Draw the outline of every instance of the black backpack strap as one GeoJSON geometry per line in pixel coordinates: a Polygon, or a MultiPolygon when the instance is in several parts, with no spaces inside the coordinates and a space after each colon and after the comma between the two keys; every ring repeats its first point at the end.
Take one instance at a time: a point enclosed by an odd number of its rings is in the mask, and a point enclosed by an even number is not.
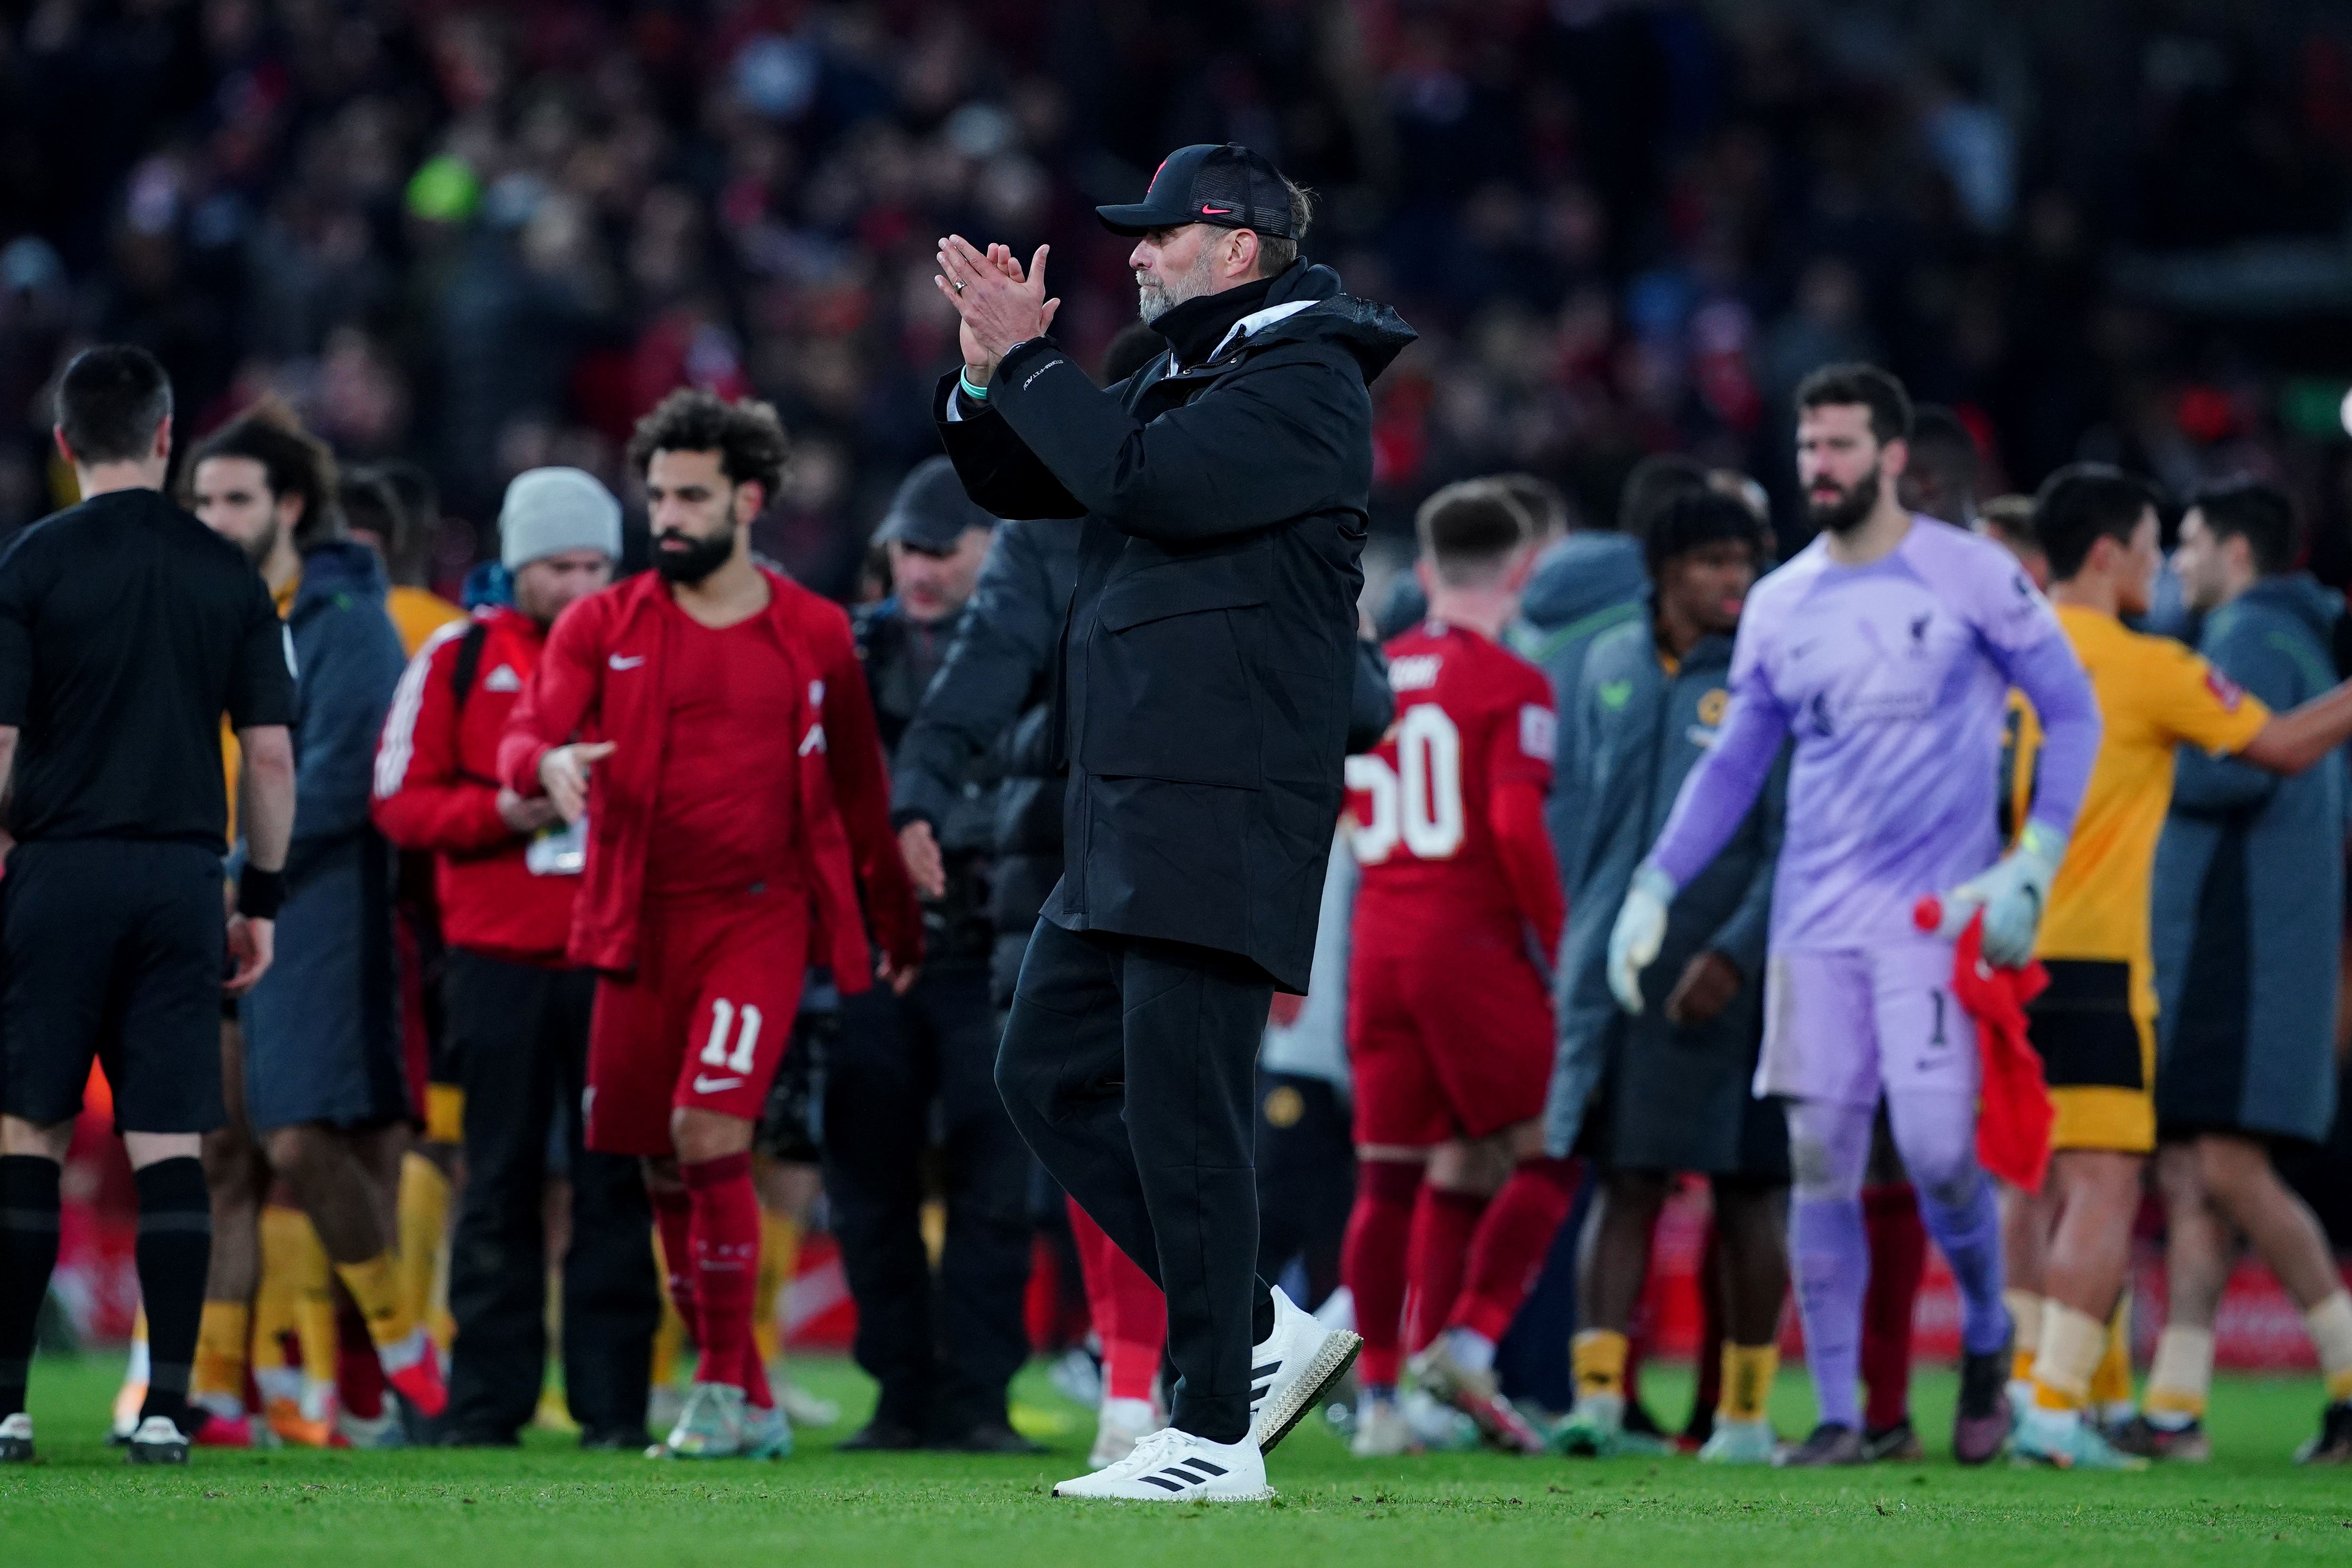
{"type": "Polygon", "coordinates": [[[460,642],[453,674],[453,698],[456,714],[461,716],[475,683],[487,639],[488,622],[476,619],[470,622],[460,642]]]}

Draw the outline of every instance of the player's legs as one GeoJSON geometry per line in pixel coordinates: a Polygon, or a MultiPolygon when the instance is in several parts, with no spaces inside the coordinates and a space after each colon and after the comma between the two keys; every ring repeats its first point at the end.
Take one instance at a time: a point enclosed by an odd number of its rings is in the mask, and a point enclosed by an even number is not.
{"type": "Polygon", "coordinates": [[[1097,1439],[1089,1460],[1099,1469],[1127,1456],[1139,1437],[1165,1425],[1163,1408],[1155,1390],[1166,1342],[1167,1316],[1164,1299],[1156,1285],[1102,1230],[1075,1200],[1066,1198],[1074,1243],[1093,1322],[1102,1351],[1102,1390],[1097,1439]]]}
{"type": "MultiPolygon", "coordinates": [[[[2301,1310],[2316,1353],[2331,1413],[2330,1425],[2352,1430],[2352,1414],[2335,1416],[2336,1409],[2352,1410],[2352,1298],[2336,1270],[2325,1231],[2302,1198],[2279,1179],[2266,1147],[2251,1137],[2215,1132],[2200,1136],[2195,1143],[2198,1168],[2212,1204],[2243,1236],[2301,1310]]],[[[2331,1458],[2352,1458],[2351,1450],[2331,1458]]]]}
{"type": "Polygon", "coordinates": [[[1666,1173],[1651,1171],[1612,1171],[1603,1178],[1592,1202],[1580,1240],[1577,1289],[1579,1327],[1570,1343],[1570,1359],[1579,1414],[1604,1430],[1621,1426],[1625,1396],[1624,1380],[1633,1315],[1646,1282],[1654,1226],[1672,1186],[1666,1173]]]}
{"type": "Polygon", "coordinates": [[[1408,1355],[1419,1354],[1444,1332],[1465,1280],[1470,1248],[1479,1222],[1509,1175],[1509,1157],[1490,1143],[1449,1138],[1430,1147],[1412,1215],[1411,1238],[1405,1260],[1406,1318],[1402,1343],[1408,1355]]]}
{"type": "Polygon", "coordinates": [[[210,1198],[211,1248],[190,1402],[201,1410],[200,1428],[216,1420],[228,1427],[249,1417],[245,1406],[255,1301],[261,1282],[260,1215],[271,1176],[245,1116],[241,1030],[232,1018],[217,1025],[227,1122],[203,1136],[200,1155],[210,1198]]]}
{"type": "Polygon", "coordinates": [[[1699,1456],[1712,1462],[1763,1463],[1774,1458],[1778,1445],[1769,1421],[1769,1404],[1779,1366],[1778,1327],[1789,1281],[1786,1256],[1787,1187],[1776,1180],[1717,1176],[1713,1181],[1716,1292],[1722,1301],[1723,1338],[1716,1356],[1721,1369],[1709,1435],[1699,1456]]]}
{"type": "Polygon", "coordinates": [[[1871,1281],[1865,1296],[1861,1368],[1868,1396],[1864,1414],[1866,1444],[1874,1458],[1916,1458],[1917,1439],[1910,1425],[1908,1400],[1914,1318],[1929,1242],[1914,1189],[1895,1151],[1883,1107],[1874,1130],[1871,1164],[1862,1197],[1872,1261],[1871,1281]]]}
{"type": "Polygon", "coordinates": [[[2119,1448],[2148,1457],[2203,1458],[2209,1453],[2201,1428],[2211,1383],[2215,1322],[2237,1248],[2237,1239],[2206,1188],[2196,1140],[2168,1142],[2160,1146],[2154,1166],[2157,1186],[2166,1209],[2167,1316],[2147,1380],[2143,1412],[2116,1437],[2119,1448]]]}
{"type": "Polygon", "coordinates": [[[1871,1105],[1801,1100],[1788,1104],[1792,1174],[1789,1251],[1821,1425],[1852,1434],[1859,1441],[1860,1417],[1857,1392],[1861,1313],[1870,1263],[1860,1199],[1874,1113],[1871,1105]]]}
{"type": "MultiPolygon", "coordinates": [[[[1351,1131],[1357,1157],[1355,1195],[1342,1243],[1340,1274],[1353,1299],[1357,1327],[1364,1341],[1357,1369],[1372,1432],[1402,1428],[1390,1415],[1405,1353],[1421,1347],[1412,1341],[1403,1316],[1408,1301],[1418,1299],[1417,1312],[1439,1321],[1454,1297],[1452,1285],[1431,1313],[1425,1286],[1417,1299],[1411,1286],[1428,1266],[1432,1207],[1438,1195],[1423,1182],[1432,1151],[1451,1138],[1454,1131],[1427,1045],[1400,981],[1406,956],[1383,954],[1360,945],[1351,957],[1347,1042],[1354,1088],[1351,1131]]],[[[1386,1451],[1396,1444],[1384,1437],[1357,1445],[1369,1453],[1386,1451]]],[[[1467,1249],[1467,1226],[1453,1256],[1467,1249]]]]}
{"type": "Polygon", "coordinates": [[[2054,1152],[2050,1171],[2059,1207],[2044,1276],[2044,1308],[2032,1378],[2032,1406],[2020,1429],[2021,1452],[2065,1464],[2084,1462],[2074,1450],[2089,1442],[2082,1418],[2094,1373],[2105,1351],[2109,1320],[2126,1283],[2133,1218],[2138,1207],[2146,1157],[2138,1153],[2113,1149],[2071,1148],[2054,1152]]]}

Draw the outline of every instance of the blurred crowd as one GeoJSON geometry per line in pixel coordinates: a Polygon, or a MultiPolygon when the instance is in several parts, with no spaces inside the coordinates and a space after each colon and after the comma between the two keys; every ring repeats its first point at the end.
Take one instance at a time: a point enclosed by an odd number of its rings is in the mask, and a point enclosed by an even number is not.
{"type": "Polygon", "coordinates": [[[488,549],[502,485],[528,466],[570,463],[623,486],[619,452],[633,420],[680,384],[772,400],[796,442],[783,493],[760,524],[760,549],[828,594],[856,594],[866,539],[900,476],[933,447],[922,389],[954,358],[953,318],[929,283],[938,234],[1053,246],[1060,335],[1090,361],[1132,311],[1124,242],[1098,229],[1090,204],[1134,198],[1168,148],[1231,138],[1265,152],[1323,198],[1307,249],[1363,297],[1392,301],[1424,335],[1378,388],[1381,521],[1400,538],[1416,502],[1447,480],[1505,467],[1550,476],[1598,514],[1641,455],[1677,449],[1765,480],[1785,548],[1802,539],[1784,410],[1801,376],[1831,360],[1875,358],[1968,421],[1991,461],[1990,490],[2030,486],[2069,458],[2111,457],[2182,487],[2215,473],[2263,473],[2296,493],[2323,580],[2352,575],[2352,468],[2326,365],[2340,360],[2352,266],[2339,246],[2352,159],[2352,23],[2313,0],[2222,10],[1908,0],[1840,8],[1675,0],[1204,0],[1204,4],[544,0],[505,7],[398,0],[35,0],[0,20],[0,533],[52,509],[71,484],[47,452],[44,390],[75,346],[105,339],[151,346],[179,386],[191,437],[273,392],[352,459],[410,458],[438,480],[447,513],[431,544],[430,576],[447,591],[488,549]]]}

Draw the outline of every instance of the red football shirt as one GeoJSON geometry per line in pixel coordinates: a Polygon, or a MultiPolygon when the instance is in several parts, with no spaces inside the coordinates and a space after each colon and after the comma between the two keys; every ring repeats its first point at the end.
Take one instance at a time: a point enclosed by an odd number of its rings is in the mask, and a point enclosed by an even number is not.
{"type": "Polygon", "coordinates": [[[669,898],[740,892],[757,883],[799,877],[801,865],[795,837],[799,737],[793,733],[793,687],[802,676],[760,616],[714,631],[679,611],[669,638],[674,663],[666,678],[669,705],[646,865],[646,894],[669,898]]]}
{"type": "Polygon", "coordinates": [[[1517,781],[1548,790],[1555,748],[1555,719],[1549,683],[1538,668],[1475,632],[1432,621],[1386,644],[1397,718],[1377,748],[1346,762],[1353,850],[1363,870],[1356,914],[1357,940],[1386,946],[1410,946],[1434,924],[1517,930],[1523,917],[1497,846],[1489,810],[1496,789],[1517,781]]]}

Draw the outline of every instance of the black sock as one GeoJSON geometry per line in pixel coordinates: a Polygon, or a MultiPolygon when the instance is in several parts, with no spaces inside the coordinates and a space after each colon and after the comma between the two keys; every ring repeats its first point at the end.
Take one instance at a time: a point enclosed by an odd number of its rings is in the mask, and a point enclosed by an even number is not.
{"type": "Polygon", "coordinates": [[[59,1237],[59,1165],[38,1155],[0,1155],[0,1418],[23,1412],[38,1317],[57,1260],[59,1237]]]}
{"type": "Polygon", "coordinates": [[[188,1423],[187,1398],[208,1272],[211,1239],[209,1195],[198,1158],[182,1155],[155,1162],[135,1172],[140,1212],[136,1262],[148,1323],[151,1371],[142,1417],[166,1416],[185,1433],[188,1423]]]}
{"type": "Polygon", "coordinates": [[[1253,1345],[1264,1343],[1275,1331],[1276,1312],[1270,1289],[1262,1278],[1253,1277],[1253,1345]]]}

